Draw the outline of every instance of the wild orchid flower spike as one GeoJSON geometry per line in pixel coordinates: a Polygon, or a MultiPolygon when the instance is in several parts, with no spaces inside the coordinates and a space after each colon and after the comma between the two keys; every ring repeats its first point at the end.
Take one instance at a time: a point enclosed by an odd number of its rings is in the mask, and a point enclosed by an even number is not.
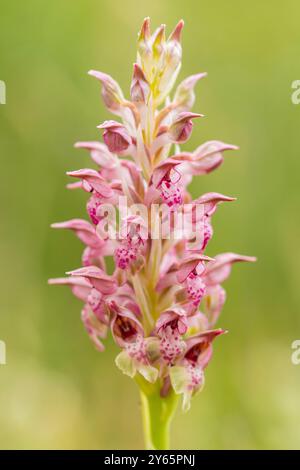
{"type": "Polygon", "coordinates": [[[238,149],[233,145],[215,140],[204,143],[193,151],[179,148],[189,140],[197,118],[204,116],[193,111],[196,85],[207,73],[197,73],[185,79],[171,92],[181,66],[183,20],[179,21],[168,38],[164,24],[151,33],[149,18],[145,18],[138,36],[137,57],[134,63],[128,100],[117,82],[108,74],[92,70],[88,73],[100,82],[102,99],[107,109],[116,116],[116,120],[109,119],[97,127],[102,131],[103,141],[84,141],[76,143],[74,147],[89,151],[93,167],[66,172],[76,181],[67,186],[71,189],[83,189],[88,195],[86,205],[89,221],[78,218],[53,224],[53,228],[71,230],[84,245],[81,267],[69,271],[66,278],[49,279],[49,284],[68,285],[72,292],[83,303],[81,320],[96,350],[103,351],[106,337],[110,333],[119,350],[115,363],[120,370],[135,381],[140,390],[144,426],[145,444],[148,449],[167,449],[169,445],[169,425],[181,396],[184,411],[190,408],[192,397],[204,387],[204,371],[212,357],[212,341],[227,331],[215,327],[227,295],[222,285],[229,275],[235,262],[254,262],[255,258],[227,252],[213,257],[206,256],[206,248],[213,235],[212,220],[218,207],[224,202],[233,202],[236,198],[216,192],[208,192],[193,200],[187,188],[194,175],[206,175],[223,164],[223,153],[238,149]]]}

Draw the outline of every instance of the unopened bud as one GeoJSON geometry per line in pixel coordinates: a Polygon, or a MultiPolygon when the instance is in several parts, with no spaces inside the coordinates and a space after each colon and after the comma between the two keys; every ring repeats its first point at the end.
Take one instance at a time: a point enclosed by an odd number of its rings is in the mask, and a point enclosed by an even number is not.
{"type": "Polygon", "coordinates": [[[138,36],[138,44],[142,44],[141,43],[149,40],[150,38],[150,18],[148,17],[146,17],[143,22],[141,29],[138,36]]]}
{"type": "Polygon", "coordinates": [[[180,83],[176,90],[173,102],[177,109],[182,110],[188,111],[193,107],[195,100],[195,95],[194,88],[197,82],[208,74],[204,73],[200,73],[188,77],[180,83]]]}
{"type": "Polygon", "coordinates": [[[170,35],[168,39],[168,41],[174,41],[178,43],[180,43],[181,39],[181,33],[184,26],[184,21],[181,19],[175,27],[171,34],[170,35]]]}
{"type": "Polygon", "coordinates": [[[143,23],[138,37],[137,50],[137,54],[138,62],[141,67],[144,71],[148,77],[151,71],[152,53],[150,39],[151,41],[150,26],[150,17],[145,18],[143,23]]]}
{"type": "Polygon", "coordinates": [[[98,79],[102,84],[102,89],[101,93],[104,103],[108,109],[112,112],[117,114],[121,111],[122,105],[124,101],[124,97],[121,89],[117,82],[113,78],[107,74],[98,71],[92,70],[88,72],[88,74],[98,79]]]}
{"type": "Polygon", "coordinates": [[[146,103],[148,99],[150,91],[150,87],[148,82],[142,70],[138,64],[134,64],[134,69],[132,81],[130,91],[132,101],[137,102],[146,103]]]}
{"type": "Polygon", "coordinates": [[[178,143],[182,143],[187,141],[192,131],[193,125],[192,118],[203,117],[203,115],[188,112],[184,112],[179,114],[177,118],[169,128],[169,134],[173,142],[178,143]]]}
{"type": "Polygon", "coordinates": [[[159,60],[162,56],[164,52],[165,44],[166,41],[165,36],[165,27],[166,27],[163,23],[158,29],[156,33],[155,34],[152,48],[153,52],[153,56],[155,60],[159,60]]]}
{"type": "Polygon", "coordinates": [[[165,48],[165,53],[164,58],[165,68],[160,80],[159,88],[160,94],[160,102],[168,95],[174,84],[180,69],[181,65],[182,52],[182,48],[180,43],[181,33],[184,23],[182,19],[177,25],[169,37],[166,43],[165,48]]]}
{"type": "Polygon", "coordinates": [[[131,138],[127,131],[125,127],[119,123],[115,121],[109,120],[111,121],[106,121],[97,128],[104,129],[103,136],[104,141],[110,151],[114,153],[118,153],[127,150],[127,149],[131,143],[131,138]]]}

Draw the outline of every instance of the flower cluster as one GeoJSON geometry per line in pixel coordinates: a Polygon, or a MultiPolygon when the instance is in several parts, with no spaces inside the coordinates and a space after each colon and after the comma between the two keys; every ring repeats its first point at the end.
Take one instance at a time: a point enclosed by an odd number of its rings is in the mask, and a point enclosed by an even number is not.
{"type": "Polygon", "coordinates": [[[235,199],[218,193],[207,193],[193,201],[187,189],[194,175],[206,175],[221,165],[224,152],[238,147],[218,141],[208,141],[192,152],[182,151],[179,146],[188,140],[193,128],[193,120],[202,116],[191,111],[195,100],[194,87],[206,74],[202,73],[190,76],[180,83],[171,98],[170,94],[181,66],[181,36],[183,21],[179,22],[167,40],[163,24],[151,35],[148,17],[143,23],[138,39],[137,61],[134,65],[129,100],[125,98],[118,83],[107,74],[93,70],[88,73],[100,82],[103,101],[109,111],[119,117],[119,121],[109,120],[98,126],[102,133],[104,142],[78,142],[75,147],[86,149],[90,154],[96,168],[71,171],[67,174],[77,180],[68,187],[82,189],[88,193],[87,210],[90,221],[79,219],[53,224],[54,228],[72,229],[85,246],[82,257],[82,267],[67,273],[69,277],[49,280],[53,284],[64,284],[70,286],[74,295],[84,302],[82,320],[88,334],[98,350],[104,350],[103,342],[109,330],[121,350],[116,359],[117,366],[130,377],[142,376],[145,381],[159,384],[161,396],[167,396],[172,388],[176,394],[183,394],[183,407],[188,410],[191,397],[204,385],[204,370],[212,357],[212,341],[226,331],[214,328],[225,301],[225,293],[222,284],[229,275],[233,263],[240,261],[254,261],[254,258],[230,253],[221,254],[211,258],[203,254],[212,235],[212,217],[219,204],[235,199]],[[127,199],[127,215],[121,218],[116,236],[110,236],[112,223],[107,217],[107,207],[117,207],[120,197],[127,199]],[[168,236],[150,236],[166,217],[169,221],[168,236]],[[178,215],[185,206],[189,215],[189,222],[182,231],[178,226],[178,215]],[[151,208],[154,204],[163,206],[163,210],[150,215],[151,208]]]}

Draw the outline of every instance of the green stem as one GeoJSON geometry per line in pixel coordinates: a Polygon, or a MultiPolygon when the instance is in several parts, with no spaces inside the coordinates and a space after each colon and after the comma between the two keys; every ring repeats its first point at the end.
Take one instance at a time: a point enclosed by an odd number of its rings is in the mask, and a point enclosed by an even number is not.
{"type": "Polygon", "coordinates": [[[144,432],[145,446],[147,450],[166,450],[170,448],[170,425],[178,403],[178,398],[171,389],[167,397],[161,397],[157,386],[150,391],[147,392],[140,390],[141,398],[142,415],[144,432]]]}

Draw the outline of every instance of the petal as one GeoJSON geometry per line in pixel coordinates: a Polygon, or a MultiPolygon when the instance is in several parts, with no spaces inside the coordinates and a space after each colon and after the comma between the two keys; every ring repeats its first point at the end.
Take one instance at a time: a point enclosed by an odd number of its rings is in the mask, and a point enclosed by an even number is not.
{"type": "Polygon", "coordinates": [[[108,148],[110,152],[115,153],[121,153],[127,150],[131,144],[132,140],[125,126],[116,121],[112,120],[107,120],[109,121],[105,121],[100,125],[96,127],[104,130],[103,137],[104,141],[108,148]]]}
{"type": "Polygon", "coordinates": [[[153,336],[144,339],[145,344],[145,348],[147,356],[149,359],[152,364],[160,358],[160,342],[158,338],[153,336]]]}
{"type": "Polygon", "coordinates": [[[148,82],[143,72],[143,71],[139,65],[135,63],[134,66],[133,76],[130,89],[130,93],[132,101],[140,104],[147,103],[150,91],[150,87],[148,82]]]}
{"type": "Polygon", "coordinates": [[[174,286],[178,283],[177,275],[178,273],[175,267],[171,269],[166,273],[161,276],[157,284],[156,289],[157,292],[160,292],[169,287],[174,286]]]}
{"type": "Polygon", "coordinates": [[[208,193],[205,193],[200,197],[193,201],[193,204],[203,204],[204,206],[204,212],[206,216],[210,217],[215,211],[218,203],[235,201],[237,199],[236,198],[223,195],[223,194],[212,192],[208,193]]]}
{"type": "Polygon", "coordinates": [[[85,302],[87,302],[88,296],[92,287],[89,281],[83,277],[77,277],[75,278],[71,277],[68,277],[64,278],[53,278],[48,280],[48,284],[51,285],[66,285],[70,287],[74,295],[81,300],[85,302]]]}
{"type": "Polygon", "coordinates": [[[173,102],[176,107],[176,109],[186,111],[192,108],[195,101],[195,97],[194,88],[196,84],[200,79],[204,78],[208,74],[204,73],[199,73],[188,77],[180,83],[176,90],[173,102]]]}
{"type": "Polygon", "coordinates": [[[164,328],[169,324],[175,321],[177,322],[178,333],[182,335],[186,333],[187,329],[187,323],[186,312],[183,308],[179,307],[174,307],[170,309],[163,312],[160,316],[156,323],[156,330],[158,334],[162,328],[164,328]]]}
{"type": "Polygon", "coordinates": [[[226,292],[218,283],[217,285],[209,287],[206,292],[204,299],[205,312],[207,316],[209,323],[210,327],[213,327],[217,321],[226,300],[226,292]]]}
{"type": "Polygon", "coordinates": [[[115,362],[118,368],[126,375],[127,375],[132,378],[135,376],[136,372],[136,367],[134,363],[134,361],[124,349],[122,352],[118,354],[115,360],[115,362]]]}
{"type": "Polygon", "coordinates": [[[97,350],[101,352],[105,349],[100,339],[105,338],[107,333],[107,325],[100,321],[93,313],[89,306],[86,305],[83,309],[81,313],[81,318],[85,328],[87,332],[94,344],[97,350]]]}
{"type": "Polygon", "coordinates": [[[67,172],[67,175],[72,177],[79,178],[86,182],[89,186],[102,196],[108,198],[113,196],[113,191],[97,171],[92,169],[79,169],[81,170],[71,171],[67,172]]]}
{"type": "Polygon", "coordinates": [[[202,389],[204,385],[204,375],[203,371],[200,367],[184,366],[175,366],[170,368],[170,377],[172,386],[176,394],[183,394],[182,410],[186,412],[190,409],[190,405],[191,399],[194,394],[202,389]]]}
{"type": "Polygon", "coordinates": [[[205,314],[199,311],[199,310],[193,315],[188,317],[188,328],[187,335],[190,336],[194,336],[204,331],[209,329],[209,322],[205,314]]]}
{"type": "Polygon", "coordinates": [[[67,189],[73,190],[76,189],[82,189],[83,187],[83,185],[81,181],[79,182],[70,183],[66,185],[67,189]]]}
{"type": "Polygon", "coordinates": [[[83,142],[78,142],[75,144],[75,148],[81,148],[85,149],[89,151],[91,155],[91,157],[97,165],[104,168],[109,169],[115,168],[116,164],[117,164],[115,155],[112,154],[105,145],[99,142],[95,141],[87,141],[83,142]]]}
{"type": "Polygon", "coordinates": [[[212,261],[212,258],[209,257],[205,255],[200,254],[196,252],[182,260],[178,269],[177,276],[178,281],[179,283],[183,283],[192,271],[197,268],[199,264],[204,262],[207,261],[212,261]]]}
{"type": "Polygon", "coordinates": [[[138,41],[139,43],[143,41],[151,39],[150,38],[150,19],[151,18],[147,17],[145,18],[144,18],[142,26],[138,36],[138,41]]]}
{"type": "Polygon", "coordinates": [[[170,377],[172,386],[176,394],[180,394],[185,392],[189,379],[187,371],[185,367],[183,366],[174,366],[170,368],[170,377]]]}
{"type": "Polygon", "coordinates": [[[150,365],[145,364],[136,362],[136,366],[137,370],[147,381],[151,383],[155,383],[158,377],[158,370],[154,367],[150,365]]]}
{"type": "Polygon", "coordinates": [[[200,117],[203,117],[203,115],[189,112],[181,112],[177,117],[171,125],[168,132],[172,142],[178,143],[182,143],[186,142],[189,138],[192,131],[193,124],[192,119],[200,117]]]}
{"type": "MultiPolygon", "coordinates": [[[[122,224],[120,230],[120,238],[126,240],[131,239],[135,239],[136,236],[137,239],[146,240],[148,239],[148,230],[147,221],[140,215],[130,215],[123,218],[122,224]]],[[[146,210],[144,215],[147,216],[146,210]]]]}
{"type": "Polygon", "coordinates": [[[176,160],[172,158],[168,158],[155,168],[152,174],[152,180],[153,184],[156,188],[159,187],[162,182],[170,172],[170,171],[175,169],[181,162],[180,160],[176,160]]]}
{"type": "Polygon", "coordinates": [[[215,260],[208,264],[204,276],[204,280],[207,285],[213,285],[220,284],[227,279],[230,274],[231,270],[232,264],[236,262],[256,262],[256,257],[245,256],[233,253],[223,253],[215,257],[215,260]]]}
{"type": "Polygon", "coordinates": [[[195,336],[187,339],[186,342],[187,347],[185,355],[185,359],[189,362],[193,364],[198,364],[203,369],[205,369],[211,359],[212,355],[212,342],[216,337],[227,333],[227,331],[220,328],[219,329],[209,330],[202,332],[195,336]]]}
{"type": "Polygon", "coordinates": [[[144,331],[142,323],[138,319],[134,313],[127,308],[121,306],[117,303],[118,297],[116,301],[112,301],[108,302],[108,307],[112,315],[111,325],[111,331],[115,342],[121,347],[125,347],[128,342],[134,344],[138,340],[142,343],[144,336],[144,331]]]}
{"type": "Polygon", "coordinates": [[[51,225],[52,228],[61,229],[68,229],[73,230],[81,241],[85,244],[91,247],[98,247],[104,243],[97,235],[95,228],[91,224],[85,220],[81,219],[72,219],[64,222],[56,223],[51,225]]]}
{"type": "Polygon", "coordinates": [[[157,107],[161,103],[170,92],[175,82],[181,66],[182,48],[180,42],[181,33],[184,23],[181,19],[169,37],[167,42],[163,44],[164,48],[161,48],[161,52],[158,56],[158,63],[154,63],[156,71],[156,77],[159,76],[155,83],[156,87],[155,99],[157,107]],[[163,60],[163,67],[160,65],[163,60]]]}
{"type": "Polygon", "coordinates": [[[170,35],[168,39],[168,41],[172,41],[179,42],[181,41],[181,36],[182,30],[184,26],[184,21],[181,19],[177,24],[174,29],[170,35]]]}
{"type": "Polygon", "coordinates": [[[122,105],[124,101],[124,97],[121,89],[118,83],[109,75],[100,71],[90,70],[88,74],[96,78],[101,82],[102,86],[102,92],[101,92],[104,103],[108,109],[110,111],[118,115],[121,115],[122,105]]]}
{"type": "Polygon", "coordinates": [[[197,174],[199,175],[208,173],[217,168],[223,161],[223,157],[222,152],[226,150],[237,150],[239,147],[232,145],[219,141],[208,141],[197,148],[193,153],[193,161],[190,165],[190,168],[193,174],[197,174]]]}
{"type": "Polygon", "coordinates": [[[117,287],[116,282],[114,278],[108,275],[101,269],[95,266],[88,266],[86,267],[80,268],[76,270],[71,271],[66,274],[73,276],[78,276],[82,277],[87,278],[96,289],[104,295],[111,295],[116,291],[117,287]]]}

